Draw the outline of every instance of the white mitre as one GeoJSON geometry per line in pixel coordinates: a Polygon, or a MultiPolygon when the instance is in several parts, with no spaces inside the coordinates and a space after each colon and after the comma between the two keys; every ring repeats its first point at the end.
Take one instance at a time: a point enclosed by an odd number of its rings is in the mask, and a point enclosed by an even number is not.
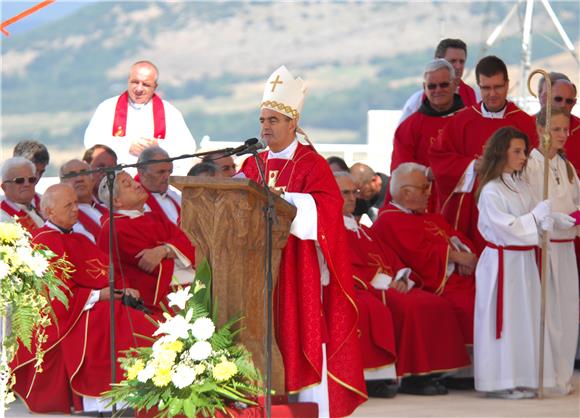
{"type": "Polygon", "coordinates": [[[293,76],[285,66],[279,66],[271,75],[265,85],[261,106],[259,107],[270,109],[283,114],[293,119],[299,119],[302,109],[307,89],[304,82],[301,78],[294,78],[293,76]]]}

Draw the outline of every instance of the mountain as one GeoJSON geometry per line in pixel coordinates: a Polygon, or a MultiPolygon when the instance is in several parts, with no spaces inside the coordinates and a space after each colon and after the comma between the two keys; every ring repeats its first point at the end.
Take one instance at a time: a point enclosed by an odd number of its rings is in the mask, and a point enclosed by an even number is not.
{"type": "MultiPolygon", "coordinates": [[[[366,136],[366,111],[373,108],[400,108],[408,96],[420,86],[422,67],[432,56],[434,46],[441,37],[461,37],[470,47],[468,66],[473,67],[484,40],[511,8],[512,3],[480,2],[372,2],[368,1],[326,2],[115,2],[103,1],[89,4],[64,17],[18,35],[2,39],[2,143],[5,148],[25,137],[34,137],[59,150],[76,150],[82,148],[82,138],[87,122],[99,102],[125,90],[129,64],[140,59],[151,59],[160,69],[159,93],[181,109],[193,134],[198,140],[205,135],[221,139],[237,139],[255,136],[257,132],[257,112],[263,84],[271,72],[283,63],[308,82],[309,90],[301,124],[316,141],[362,142],[366,136]]],[[[542,59],[549,64],[552,57],[560,56],[558,69],[578,74],[577,67],[545,37],[557,38],[552,25],[538,3],[535,10],[533,47],[534,59],[542,59]]],[[[505,29],[500,42],[487,52],[502,56],[510,65],[519,62],[518,20],[515,16],[505,29]]],[[[574,2],[551,2],[569,35],[578,46],[580,22],[579,5],[574,2]]]]}

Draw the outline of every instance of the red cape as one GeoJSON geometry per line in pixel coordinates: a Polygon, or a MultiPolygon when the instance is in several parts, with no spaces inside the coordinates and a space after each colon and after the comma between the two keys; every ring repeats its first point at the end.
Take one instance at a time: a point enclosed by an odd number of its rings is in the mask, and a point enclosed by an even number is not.
{"type": "MultiPolygon", "coordinates": [[[[65,256],[75,266],[75,271],[66,283],[72,293],[68,309],[57,300],[51,302],[58,322],[46,329],[48,339],[44,346],[46,351],[43,365],[44,373],[34,374],[35,350],[31,352],[21,345],[11,366],[16,374],[15,392],[23,399],[29,410],[36,412],[60,412],[69,413],[72,406],[78,409],[82,404],[78,403],[78,395],[97,397],[103,392],[110,389],[111,380],[110,345],[110,306],[108,302],[98,302],[88,311],[83,310],[92,290],[108,287],[108,276],[107,257],[84,235],[76,233],[65,234],[46,226],[37,230],[33,242],[48,247],[60,257],[65,256]]],[[[145,318],[143,313],[126,307],[115,301],[116,346],[117,354],[132,347],[148,345],[148,341],[136,338],[133,333],[150,337],[156,328],[145,318]]],[[[124,373],[117,363],[117,380],[121,379],[124,373]]]]}
{"type": "MultiPolygon", "coordinates": [[[[172,244],[180,251],[195,265],[195,249],[183,231],[164,217],[157,216],[151,212],[146,212],[141,216],[133,219],[127,216],[115,214],[114,218],[116,234],[116,249],[118,256],[115,261],[116,287],[131,287],[139,290],[146,305],[155,312],[161,313],[160,302],[166,303],[166,295],[171,292],[171,284],[175,263],[173,259],[163,259],[159,266],[150,274],[139,268],[137,254],[144,249],[153,248],[164,243],[172,244]]],[[[109,240],[109,218],[104,218],[102,230],[96,244],[104,251],[108,252],[109,240]]]]}
{"type": "Polygon", "coordinates": [[[448,300],[453,307],[461,324],[466,343],[470,345],[473,341],[473,323],[475,288],[475,283],[473,275],[463,276],[453,272],[448,278],[446,274],[449,253],[451,246],[449,242],[449,237],[456,236],[475,253],[474,245],[462,234],[454,229],[438,214],[407,214],[391,204],[387,204],[380,213],[372,228],[373,235],[382,246],[392,248],[401,259],[403,263],[422,278],[422,289],[441,296],[448,300]]]}
{"type": "Polygon", "coordinates": [[[406,293],[401,293],[393,289],[387,291],[374,289],[370,283],[377,273],[382,272],[393,276],[405,266],[399,258],[389,247],[380,244],[379,240],[374,238],[371,230],[362,227],[366,234],[357,235],[355,231],[347,230],[351,252],[354,273],[361,284],[371,292],[390,309],[395,330],[397,361],[396,366],[397,376],[420,375],[448,371],[468,366],[470,362],[460,326],[450,304],[445,299],[419,289],[421,282],[418,276],[412,273],[411,278],[415,283],[415,287],[406,293]]]}
{"type": "MultiPolygon", "coordinates": [[[[324,296],[321,295],[321,280],[315,243],[311,240],[301,240],[291,235],[282,254],[279,277],[275,291],[275,312],[276,338],[284,360],[287,392],[296,392],[321,382],[322,366],[322,343],[326,341],[328,380],[331,416],[343,416],[351,414],[358,405],[367,399],[363,375],[363,370],[357,333],[358,315],[355,299],[354,285],[351,273],[342,215],[343,200],[328,164],[312,147],[299,144],[292,160],[268,160],[268,152],[261,153],[260,157],[267,168],[266,173],[267,179],[277,168],[280,178],[276,185],[286,187],[286,192],[309,193],[316,202],[318,227],[318,241],[330,272],[330,284],[324,287],[324,296]]],[[[262,184],[254,158],[247,158],[241,169],[247,177],[262,184]]]]}
{"type": "MultiPolygon", "coordinates": [[[[511,102],[507,102],[504,118],[500,119],[484,118],[480,110],[480,105],[468,107],[456,113],[442,131],[430,150],[430,164],[437,184],[438,202],[440,206],[440,211],[448,222],[472,240],[476,246],[478,254],[483,250],[485,243],[477,228],[478,211],[472,193],[452,193],[463,178],[465,171],[472,161],[483,154],[484,147],[488,139],[501,127],[512,126],[524,132],[530,139],[530,150],[537,146],[538,142],[534,119],[511,102]]],[[[478,187],[476,183],[474,190],[478,187]]]]}

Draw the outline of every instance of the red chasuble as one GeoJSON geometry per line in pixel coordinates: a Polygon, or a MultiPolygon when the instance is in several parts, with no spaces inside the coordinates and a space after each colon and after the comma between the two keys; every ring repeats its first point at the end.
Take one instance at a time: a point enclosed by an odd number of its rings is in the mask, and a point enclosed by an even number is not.
{"type": "MultiPolygon", "coordinates": [[[[66,283],[71,292],[68,309],[58,301],[51,301],[58,322],[46,330],[48,339],[44,346],[46,352],[43,365],[44,372],[34,374],[35,350],[31,353],[21,345],[11,366],[16,374],[15,391],[23,400],[30,411],[38,413],[53,412],[70,413],[70,408],[74,405],[77,410],[80,406],[78,396],[99,397],[103,391],[109,390],[111,381],[110,345],[110,306],[108,302],[98,302],[89,310],[83,310],[92,290],[108,287],[108,274],[107,257],[84,235],[76,233],[65,234],[46,226],[37,230],[33,243],[48,246],[59,257],[65,256],[74,265],[75,271],[66,283]]],[[[118,358],[121,351],[134,347],[150,345],[146,339],[136,337],[134,333],[151,337],[155,328],[142,312],[123,306],[119,301],[115,301],[116,347],[118,358]]],[[[117,363],[117,380],[121,380],[124,372],[117,363]]]]}
{"type": "Polygon", "coordinates": [[[422,289],[440,296],[449,301],[460,323],[466,345],[473,343],[473,331],[475,284],[473,275],[463,276],[455,272],[447,278],[447,270],[448,256],[451,246],[449,242],[449,237],[456,236],[474,252],[474,247],[462,234],[455,230],[438,214],[407,214],[391,204],[387,204],[380,213],[371,230],[382,248],[389,247],[393,249],[405,265],[409,267],[422,278],[422,289]]]}
{"type": "MultiPolygon", "coordinates": [[[[172,292],[170,287],[174,270],[175,261],[166,257],[152,273],[147,273],[138,266],[139,259],[135,257],[141,250],[153,248],[164,243],[170,244],[174,246],[195,265],[195,249],[183,231],[164,217],[159,217],[150,212],[146,212],[141,216],[134,218],[118,214],[114,214],[114,223],[116,234],[116,249],[118,256],[114,261],[115,262],[116,287],[129,287],[138,289],[146,305],[155,313],[162,313],[160,302],[164,302],[167,307],[166,295],[172,292]]],[[[108,251],[109,241],[109,218],[105,218],[97,244],[103,251],[108,251]]]]}
{"type": "MultiPolygon", "coordinates": [[[[112,136],[118,137],[122,137],[126,136],[126,129],[129,100],[128,92],[126,91],[119,96],[116,106],[112,130],[112,136]]],[[[152,98],[152,105],[154,128],[153,137],[156,139],[165,139],[166,129],[165,113],[162,99],[155,93],[152,98]]]]}
{"type": "MultiPolygon", "coordinates": [[[[266,166],[267,181],[276,187],[283,187],[288,192],[309,193],[316,202],[318,224],[317,229],[318,241],[330,272],[330,282],[321,295],[321,277],[315,245],[315,241],[299,239],[291,235],[282,254],[279,277],[275,291],[275,318],[276,338],[284,360],[286,391],[293,393],[320,383],[322,370],[322,343],[326,343],[330,412],[331,416],[349,416],[358,405],[367,399],[363,375],[363,370],[357,333],[358,318],[353,281],[341,211],[343,200],[328,164],[312,147],[299,144],[291,160],[275,159],[268,160],[268,152],[261,153],[260,157],[266,166]]],[[[241,169],[247,177],[261,183],[255,159],[247,158],[241,169]]]]}
{"type": "Polygon", "coordinates": [[[569,161],[575,168],[580,177],[580,118],[579,118],[571,114],[570,120],[569,135],[564,147],[566,156],[569,161]]]}
{"type": "Polygon", "coordinates": [[[449,302],[442,298],[417,288],[421,285],[421,279],[412,273],[411,277],[416,286],[406,293],[391,289],[385,291],[372,288],[371,282],[377,273],[385,273],[394,278],[397,272],[404,267],[402,262],[390,248],[379,244],[379,240],[372,237],[372,231],[361,225],[365,233],[357,233],[351,230],[347,230],[354,276],[359,280],[360,285],[368,289],[389,308],[392,315],[395,332],[397,359],[396,365],[397,375],[401,377],[411,375],[422,375],[451,370],[469,366],[470,360],[466,350],[461,328],[449,302]]]}
{"type": "Polygon", "coordinates": [[[537,146],[538,142],[534,119],[511,102],[507,102],[504,118],[500,119],[485,118],[481,113],[480,104],[466,108],[454,115],[441,132],[439,136],[430,149],[430,164],[437,183],[438,201],[440,205],[440,211],[452,226],[467,236],[475,245],[479,255],[483,250],[485,243],[477,228],[478,211],[473,195],[477,187],[477,182],[471,193],[457,193],[453,192],[462,179],[467,168],[472,161],[482,155],[484,146],[489,138],[501,127],[512,126],[524,132],[531,141],[530,150],[537,146]]]}
{"type": "Polygon", "coordinates": [[[458,93],[460,96],[465,106],[465,107],[469,107],[473,105],[477,105],[478,102],[476,94],[473,88],[461,80],[460,79],[459,89],[458,93]]]}
{"type": "Polygon", "coordinates": [[[30,216],[24,209],[16,210],[14,207],[4,200],[0,204],[0,209],[6,213],[11,217],[16,217],[19,224],[32,234],[40,227],[30,216]]]}
{"type": "MultiPolygon", "coordinates": [[[[157,200],[150,191],[148,191],[143,185],[143,189],[148,193],[148,198],[146,203],[154,214],[160,217],[164,217],[167,221],[171,222],[169,218],[157,200]]],[[[181,207],[168,193],[167,197],[172,203],[175,207],[178,214],[177,226],[179,224],[180,217],[181,211],[181,207]]]]}
{"type": "Polygon", "coordinates": [[[96,241],[100,234],[101,228],[101,223],[97,223],[92,217],[87,214],[79,207],[78,214],[78,222],[81,223],[84,228],[91,234],[92,234],[96,241]]]}

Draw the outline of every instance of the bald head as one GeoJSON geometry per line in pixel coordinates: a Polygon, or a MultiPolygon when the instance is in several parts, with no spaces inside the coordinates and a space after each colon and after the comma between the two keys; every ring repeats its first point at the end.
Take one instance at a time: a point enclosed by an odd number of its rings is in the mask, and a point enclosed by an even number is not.
{"type": "Polygon", "coordinates": [[[350,171],[353,180],[356,186],[360,190],[359,194],[359,198],[365,200],[370,200],[379,193],[382,185],[382,181],[372,168],[365,164],[361,163],[356,163],[351,166],[350,171]]]}
{"type": "Polygon", "coordinates": [[[66,229],[71,229],[78,219],[78,209],[76,193],[70,184],[61,183],[49,186],[41,198],[41,210],[46,219],[57,226],[66,229]]]}

